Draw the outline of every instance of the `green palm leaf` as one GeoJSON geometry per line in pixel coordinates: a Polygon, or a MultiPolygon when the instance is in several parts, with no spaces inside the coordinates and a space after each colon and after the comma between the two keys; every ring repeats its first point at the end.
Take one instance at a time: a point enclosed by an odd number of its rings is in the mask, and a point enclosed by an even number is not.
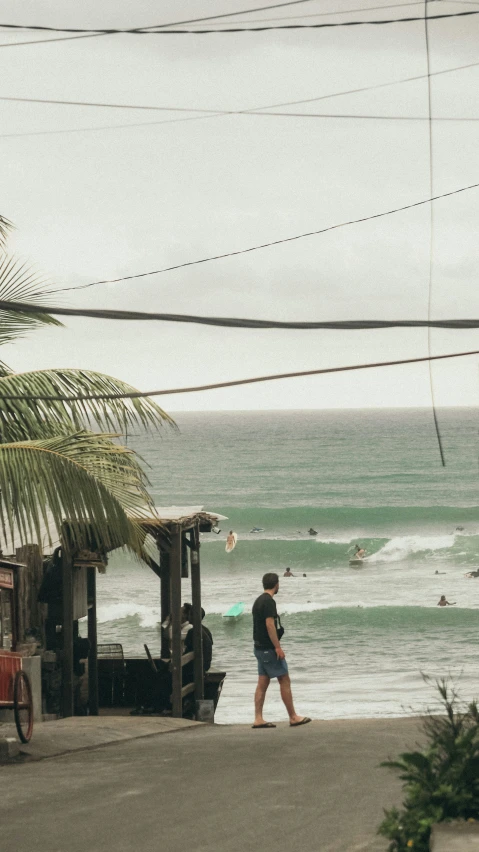
{"type": "Polygon", "coordinates": [[[19,537],[23,544],[35,539],[41,546],[45,533],[52,541],[52,532],[58,537],[64,520],[70,522],[73,546],[83,547],[82,527],[88,525],[97,540],[103,542],[108,549],[125,545],[141,556],[144,535],[132,518],[151,517],[152,510],[151,501],[146,491],[146,478],[133,452],[112,442],[111,436],[80,432],[45,440],[0,444],[0,526],[6,544],[19,537]]]}
{"type": "Polygon", "coordinates": [[[91,401],[78,402],[33,400],[26,397],[45,396],[68,396],[103,394],[118,394],[134,392],[134,388],[122,381],[97,372],[75,369],[55,369],[0,376],[0,439],[4,441],[35,439],[56,435],[66,430],[79,429],[93,423],[102,429],[115,430],[138,424],[144,428],[159,427],[163,424],[174,426],[174,422],[154,401],[147,399],[91,401]],[[25,399],[11,400],[2,398],[8,395],[17,395],[25,399]]]}
{"type": "MultiPolygon", "coordinates": [[[[9,301],[22,299],[35,304],[41,304],[48,295],[45,279],[26,265],[23,261],[5,255],[0,257],[0,299],[9,301]]],[[[46,313],[34,314],[28,314],[15,311],[0,311],[0,345],[11,342],[22,336],[27,332],[42,325],[63,325],[58,320],[46,313]]]]}

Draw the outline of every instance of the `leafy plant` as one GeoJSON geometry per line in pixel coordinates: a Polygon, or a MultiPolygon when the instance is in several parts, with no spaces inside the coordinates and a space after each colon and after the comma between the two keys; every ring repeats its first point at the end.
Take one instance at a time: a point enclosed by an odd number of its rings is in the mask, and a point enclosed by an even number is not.
{"type": "Polygon", "coordinates": [[[444,679],[440,679],[436,684],[445,713],[439,716],[430,712],[424,721],[423,728],[427,742],[426,750],[402,753],[396,761],[388,761],[380,764],[399,771],[405,793],[402,811],[395,808],[385,811],[385,817],[377,832],[390,840],[389,852],[428,852],[432,824],[443,821],[479,819],[479,711],[475,701],[462,711],[457,691],[444,679]]]}

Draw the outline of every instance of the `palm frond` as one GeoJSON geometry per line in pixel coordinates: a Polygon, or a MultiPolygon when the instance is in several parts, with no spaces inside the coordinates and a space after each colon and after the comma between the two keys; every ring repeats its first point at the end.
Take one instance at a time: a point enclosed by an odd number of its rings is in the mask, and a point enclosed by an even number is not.
{"type": "Polygon", "coordinates": [[[41,544],[46,532],[51,541],[53,531],[58,538],[64,520],[69,523],[74,545],[81,547],[83,542],[82,533],[86,524],[93,532],[94,536],[108,548],[126,545],[141,556],[144,535],[132,518],[149,517],[152,512],[151,500],[146,490],[146,478],[134,454],[129,450],[114,443],[111,436],[80,432],[49,439],[0,444],[0,526],[6,544],[19,539],[24,543],[34,540],[41,544]]]}
{"type": "Polygon", "coordinates": [[[147,398],[128,400],[123,399],[76,402],[35,400],[28,397],[43,396],[67,396],[102,394],[118,394],[134,392],[134,388],[122,381],[97,372],[75,369],[55,369],[0,376],[0,440],[11,441],[46,438],[70,430],[77,430],[93,424],[102,429],[121,430],[129,426],[139,425],[144,428],[159,428],[163,423],[175,427],[174,421],[154,402],[147,398]],[[17,400],[3,399],[8,395],[17,395],[25,398],[17,400]]]}
{"type": "MultiPolygon", "coordinates": [[[[30,268],[22,261],[8,255],[0,256],[0,299],[7,301],[24,301],[39,304],[48,297],[48,287],[44,278],[39,274],[30,268]]],[[[33,329],[43,325],[63,326],[61,322],[47,313],[33,314],[28,314],[15,311],[0,311],[0,345],[11,342],[33,329]]]]}
{"type": "Polygon", "coordinates": [[[0,250],[4,250],[7,238],[9,233],[14,227],[10,221],[4,217],[0,215],[0,250]]]}

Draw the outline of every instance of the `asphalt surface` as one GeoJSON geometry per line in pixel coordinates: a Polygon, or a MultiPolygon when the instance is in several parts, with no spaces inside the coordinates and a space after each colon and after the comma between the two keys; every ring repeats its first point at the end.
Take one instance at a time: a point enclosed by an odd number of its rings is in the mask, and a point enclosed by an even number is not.
{"type": "Polygon", "coordinates": [[[165,735],[155,735],[20,765],[2,766],[1,825],[1,847],[16,852],[166,852],[244,852],[251,849],[266,852],[385,852],[388,843],[375,835],[384,808],[401,801],[399,782],[389,770],[378,768],[379,762],[414,746],[420,737],[417,718],[316,722],[294,729],[282,724],[275,729],[254,731],[245,726],[197,726],[165,735]]]}

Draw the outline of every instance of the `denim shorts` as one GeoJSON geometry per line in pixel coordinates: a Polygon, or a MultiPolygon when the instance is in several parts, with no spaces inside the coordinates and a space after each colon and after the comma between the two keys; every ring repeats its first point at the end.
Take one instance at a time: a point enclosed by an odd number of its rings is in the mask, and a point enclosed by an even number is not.
{"type": "Polygon", "coordinates": [[[254,647],[254,653],[258,663],[258,675],[263,676],[267,676],[270,678],[277,678],[288,674],[288,667],[285,659],[278,659],[274,649],[263,649],[254,647]]]}

